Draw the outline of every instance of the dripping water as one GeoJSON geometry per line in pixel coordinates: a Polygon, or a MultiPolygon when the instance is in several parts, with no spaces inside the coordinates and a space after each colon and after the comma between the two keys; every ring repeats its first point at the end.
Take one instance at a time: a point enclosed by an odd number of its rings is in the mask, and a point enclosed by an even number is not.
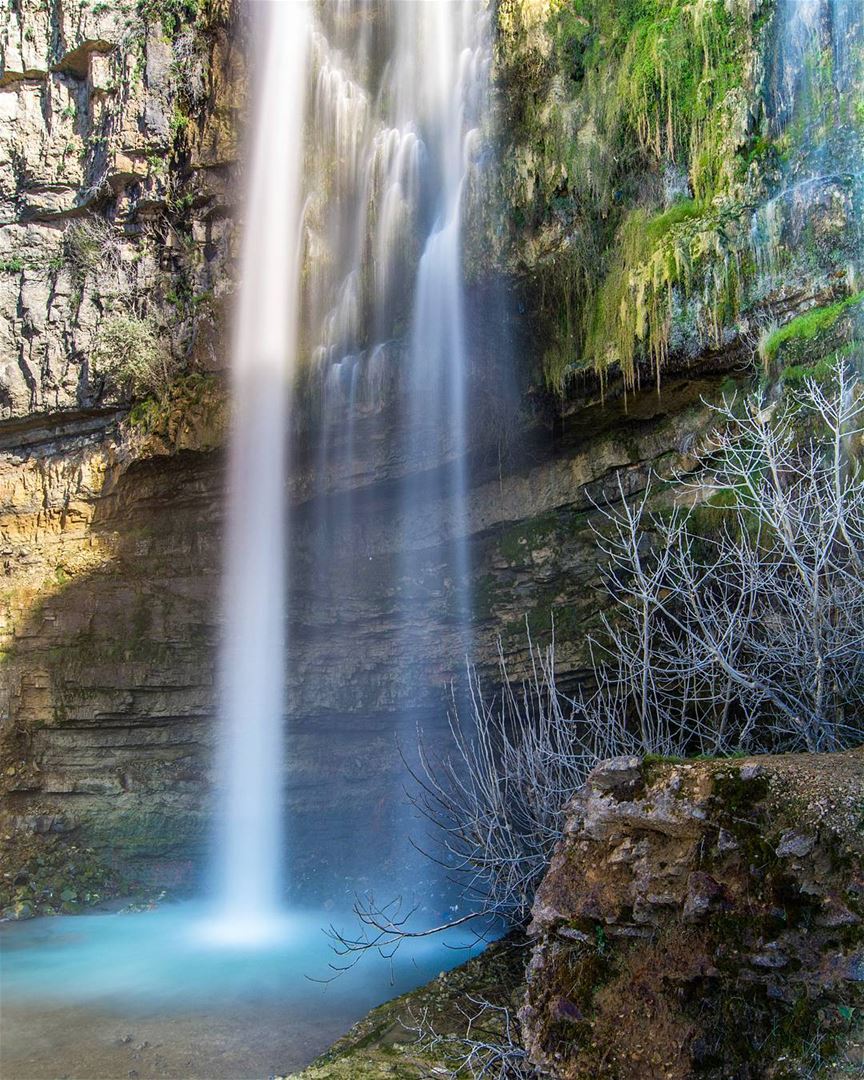
{"type": "MultiPolygon", "coordinates": [[[[845,242],[857,264],[864,253],[864,141],[853,88],[864,81],[864,6],[857,0],[780,0],[775,17],[774,41],[767,78],[766,111],[768,136],[782,148],[774,194],[753,214],[750,242],[759,272],[768,288],[781,285],[788,270],[789,253],[800,253],[813,244],[808,232],[814,213],[847,221],[850,234],[845,242]]],[[[852,265],[849,274],[851,288],[861,267],[852,265]]]]}

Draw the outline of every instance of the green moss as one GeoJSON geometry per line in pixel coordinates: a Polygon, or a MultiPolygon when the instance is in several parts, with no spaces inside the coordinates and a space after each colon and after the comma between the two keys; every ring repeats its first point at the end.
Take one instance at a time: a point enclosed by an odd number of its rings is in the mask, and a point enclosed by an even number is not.
{"type": "Polygon", "coordinates": [[[482,621],[492,616],[496,604],[502,596],[506,597],[507,589],[503,589],[493,574],[486,574],[474,582],[472,589],[473,613],[475,621],[482,621]]]}
{"type": "Polygon", "coordinates": [[[176,138],[187,128],[189,121],[189,117],[182,110],[179,105],[175,104],[170,121],[170,129],[172,138],[176,138]]]}
{"type": "Polygon", "coordinates": [[[213,374],[192,373],[169,381],[160,394],[149,396],[135,403],[128,414],[127,421],[130,429],[140,436],[163,440],[176,445],[177,439],[191,440],[198,449],[213,449],[222,443],[227,417],[227,401],[223,381],[213,374]]]}
{"type": "Polygon", "coordinates": [[[744,221],[749,164],[777,149],[747,135],[744,123],[751,62],[768,30],[771,4],[762,5],[754,15],[744,1],[693,3],[688,0],[550,0],[545,26],[538,29],[538,6],[524,0],[499,0],[497,69],[507,112],[505,126],[514,152],[501,154],[501,199],[514,226],[510,231],[516,249],[530,264],[546,384],[559,393],[578,370],[591,366],[601,375],[618,363],[632,385],[638,363],[647,360],[659,371],[669,346],[674,289],[689,297],[683,328],[689,335],[693,322],[704,345],[716,346],[740,308],[743,288],[753,268],[745,236],[730,237],[726,225],[737,217],[744,221]],[[669,207],[664,195],[667,170],[687,180],[686,197],[669,207]]]}
{"type": "Polygon", "coordinates": [[[818,382],[827,382],[834,378],[836,370],[836,363],[838,359],[852,357],[857,351],[856,347],[852,345],[834,351],[818,359],[813,364],[796,364],[784,367],[780,374],[780,380],[783,385],[793,389],[799,387],[812,380],[818,382]]]}
{"type": "Polygon", "coordinates": [[[521,564],[531,561],[531,555],[533,551],[549,542],[558,526],[559,518],[556,513],[548,513],[504,530],[499,537],[498,545],[501,555],[510,563],[521,564]]]}
{"type": "Polygon", "coordinates": [[[831,305],[815,308],[795,318],[769,335],[762,347],[763,356],[767,362],[773,361],[784,347],[790,342],[812,342],[834,326],[845,312],[864,301],[864,290],[831,305]]]}
{"type": "Polygon", "coordinates": [[[730,769],[720,769],[712,774],[714,797],[718,812],[723,817],[741,821],[750,824],[754,819],[754,815],[761,811],[761,807],[769,793],[770,783],[766,774],[744,779],[739,768],[730,769]]]}
{"type": "Polygon", "coordinates": [[[0,912],[11,916],[25,904],[31,915],[65,913],[73,913],[87,906],[109,898],[128,894],[134,886],[118,872],[105,866],[95,851],[63,836],[51,835],[32,835],[12,843],[5,862],[8,872],[0,876],[0,912]]]}
{"type": "Polygon", "coordinates": [[[638,358],[648,358],[658,374],[665,361],[669,344],[676,290],[686,297],[698,291],[701,303],[694,317],[704,341],[716,346],[721,343],[723,327],[737,312],[747,268],[727,234],[727,215],[692,199],[685,199],[652,216],[642,208],[633,209],[625,218],[617,234],[611,265],[588,311],[585,357],[598,370],[617,363],[629,384],[633,386],[638,358]]]}

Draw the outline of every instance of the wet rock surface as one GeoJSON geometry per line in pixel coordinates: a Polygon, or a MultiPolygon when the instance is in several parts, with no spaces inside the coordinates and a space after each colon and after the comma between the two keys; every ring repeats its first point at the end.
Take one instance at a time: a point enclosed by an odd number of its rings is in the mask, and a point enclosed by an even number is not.
{"type": "MultiPolygon", "coordinates": [[[[479,1001],[488,1002],[493,1008],[514,1010],[522,990],[525,954],[525,940],[515,935],[490,946],[479,956],[423,986],[372,1011],[306,1069],[278,1080],[417,1080],[433,1076],[448,1076],[458,1065],[465,1052],[460,1040],[472,1036],[471,1019],[479,1012],[479,1001]],[[438,1036],[433,1045],[430,1030],[438,1036]]],[[[500,1037],[501,1016],[489,1012],[484,1016],[483,1034],[492,1041],[500,1037]]]]}
{"type": "MultiPolygon", "coordinates": [[[[103,852],[134,877],[174,885],[194,881],[208,838],[224,476],[221,452],[187,448],[217,437],[219,408],[196,410],[181,400],[164,435],[141,434],[123,423],[104,430],[86,417],[69,418],[50,432],[27,430],[27,444],[0,455],[0,527],[6,572],[2,589],[3,706],[5,711],[3,784],[6,833],[29,843],[37,821],[60,819],[74,842],[103,852]]],[[[408,704],[429,732],[445,718],[440,704],[451,679],[462,673],[465,644],[450,610],[456,586],[445,535],[431,528],[438,515],[431,506],[418,577],[398,577],[401,506],[386,478],[353,491],[352,514],[325,581],[311,579],[320,510],[306,496],[306,472],[297,473],[293,508],[299,544],[292,554],[295,621],[289,795],[294,813],[337,817],[360,800],[371,823],[382,794],[401,791],[396,735],[415,737],[415,720],[398,719],[408,704]],[[428,601],[409,641],[401,634],[398,591],[423,589],[428,601]]],[[[620,469],[629,491],[643,489],[651,466],[664,473],[687,464],[690,442],[708,416],[700,397],[717,393],[717,379],[671,382],[663,400],[648,392],[627,405],[588,406],[553,447],[539,438],[527,442],[500,476],[478,469],[469,499],[475,617],[471,630],[479,668],[495,678],[497,634],[502,634],[515,675],[526,662],[525,615],[535,635],[547,634],[555,616],[561,679],[577,678],[584,663],[580,636],[570,631],[594,617],[596,554],[588,525],[592,499],[614,493],[620,469]]]]}

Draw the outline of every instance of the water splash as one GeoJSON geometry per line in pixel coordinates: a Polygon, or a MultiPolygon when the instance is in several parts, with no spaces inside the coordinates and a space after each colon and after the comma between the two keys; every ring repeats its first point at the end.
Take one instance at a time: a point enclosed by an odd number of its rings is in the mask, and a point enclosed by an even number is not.
{"type": "Polygon", "coordinates": [[[297,345],[304,102],[310,12],[305,2],[257,5],[266,22],[266,50],[256,104],[249,171],[239,300],[232,366],[232,419],[224,597],[225,634],[221,654],[218,835],[216,848],[218,909],[209,934],[216,941],[260,942],[282,934],[283,762],[286,528],[285,489],[289,391],[297,345]]]}

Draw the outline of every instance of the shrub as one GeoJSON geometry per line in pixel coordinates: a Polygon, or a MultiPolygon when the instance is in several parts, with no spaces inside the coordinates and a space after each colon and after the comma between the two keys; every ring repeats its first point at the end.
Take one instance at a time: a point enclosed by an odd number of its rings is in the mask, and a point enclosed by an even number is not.
{"type": "Polygon", "coordinates": [[[649,513],[649,492],[635,503],[622,496],[618,505],[602,507],[598,534],[609,600],[603,635],[587,639],[594,673],[591,686],[568,697],[556,685],[554,644],[541,650],[529,642],[533,673],[524,685],[512,682],[501,652],[501,693],[489,701],[472,672],[467,723],[452,709],[453,750],[440,762],[421,753],[419,804],[443,849],[443,860],[455,870],[481,911],[519,924],[528,916],[536,887],[561,834],[567,803],[598,760],[623,754],[728,755],[741,751],[834,750],[861,742],[864,731],[864,489],[856,456],[864,428],[864,400],[857,382],[837,360],[828,379],[807,379],[786,402],[753,395],[742,408],[731,402],[718,409],[720,428],[703,449],[698,484],[681,479],[670,494],[691,507],[663,514],[649,513]]]}
{"type": "Polygon", "coordinates": [[[63,237],[63,249],[64,255],[72,270],[74,277],[80,282],[90,273],[102,267],[117,270],[120,264],[120,244],[114,229],[107,222],[100,218],[84,218],[73,221],[67,228],[63,237]]]}
{"type": "Polygon", "coordinates": [[[135,398],[149,395],[162,396],[178,373],[179,365],[164,337],[151,319],[128,312],[108,316],[99,327],[95,344],[91,354],[91,366],[94,373],[128,389],[135,398]]]}

